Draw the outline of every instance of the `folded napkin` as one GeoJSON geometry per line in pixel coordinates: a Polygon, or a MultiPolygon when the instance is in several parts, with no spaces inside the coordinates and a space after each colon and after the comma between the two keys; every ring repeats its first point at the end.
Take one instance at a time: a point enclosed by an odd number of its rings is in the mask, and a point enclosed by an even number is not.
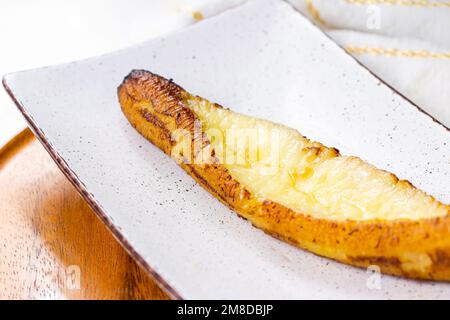
{"type": "Polygon", "coordinates": [[[289,0],[293,5],[318,25],[346,50],[384,80],[446,126],[450,128],[450,1],[416,0],[289,0]]]}

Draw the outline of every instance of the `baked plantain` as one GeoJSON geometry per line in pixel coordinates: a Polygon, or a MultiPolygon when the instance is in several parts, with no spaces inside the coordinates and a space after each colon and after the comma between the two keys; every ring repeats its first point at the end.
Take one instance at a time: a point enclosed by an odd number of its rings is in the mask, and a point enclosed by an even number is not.
{"type": "Polygon", "coordinates": [[[119,101],[124,114],[137,131],[167,154],[172,156],[186,172],[214,196],[257,227],[274,236],[319,255],[358,267],[378,266],[383,273],[419,279],[450,280],[450,208],[390,173],[380,170],[356,157],[341,156],[337,150],[309,140],[293,129],[267,121],[250,117],[233,112],[199,97],[193,96],[171,81],[144,70],[133,70],[118,88],[119,101]]]}

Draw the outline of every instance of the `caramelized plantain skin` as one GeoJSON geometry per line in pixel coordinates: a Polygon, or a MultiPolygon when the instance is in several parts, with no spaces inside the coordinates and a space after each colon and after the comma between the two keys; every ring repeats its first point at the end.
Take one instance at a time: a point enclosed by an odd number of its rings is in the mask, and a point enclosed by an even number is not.
{"type": "MultiPolygon", "coordinates": [[[[258,199],[230,175],[227,169],[217,161],[207,164],[196,164],[192,162],[179,165],[201,185],[223,203],[235,211],[242,217],[249,220],[253,225],[278,238],[319,255],[351,265],[364,268],[374,265],[378,266],[383,273],[417,279],[450,281],[450,208],[446,216],[428,219],[410,220],[398,220],[338,221],[314,218],[306,213],[296,212],[276,202],[258,199]]],[[[119,101],[124,114],[131,124],[143,136],[170,156],[175,143],[171,134],[178,129],[188,130],[194,140],[194,121],[199,121],[196,116],[187,106],[185,102],[191,95],[173,82],[145,70],[133,70],[123,81],[118,90],[119,101]]],[[[203,135],[203,148],[210,146],[203,135]]],[[[214,150],[210,151],[214,159],[214,150]]],[[[218,104],[214,107],[221,108],[218,104]]]]}

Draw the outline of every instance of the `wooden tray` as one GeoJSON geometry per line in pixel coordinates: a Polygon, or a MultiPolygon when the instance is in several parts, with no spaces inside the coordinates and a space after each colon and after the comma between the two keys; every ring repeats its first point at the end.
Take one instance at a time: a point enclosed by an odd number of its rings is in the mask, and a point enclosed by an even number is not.
{"type": "Polygon", "coordinates": [[[167,299],[168,297],[118,243],[58,168],[30,130],[25,129],[0,150],[0,286],[0,299],[167,299]]]}

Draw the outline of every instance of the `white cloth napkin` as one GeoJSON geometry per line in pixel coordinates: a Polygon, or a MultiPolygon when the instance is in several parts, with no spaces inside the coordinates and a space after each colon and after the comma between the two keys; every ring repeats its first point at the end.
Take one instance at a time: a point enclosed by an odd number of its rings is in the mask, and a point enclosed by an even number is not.
{"type": "Polygon", "coordinates": [[[450,1],[424,0],[289,0],[293,5],[307,16],[357,59],[392,86],[446,126],[450,128],[450,1]]]}

